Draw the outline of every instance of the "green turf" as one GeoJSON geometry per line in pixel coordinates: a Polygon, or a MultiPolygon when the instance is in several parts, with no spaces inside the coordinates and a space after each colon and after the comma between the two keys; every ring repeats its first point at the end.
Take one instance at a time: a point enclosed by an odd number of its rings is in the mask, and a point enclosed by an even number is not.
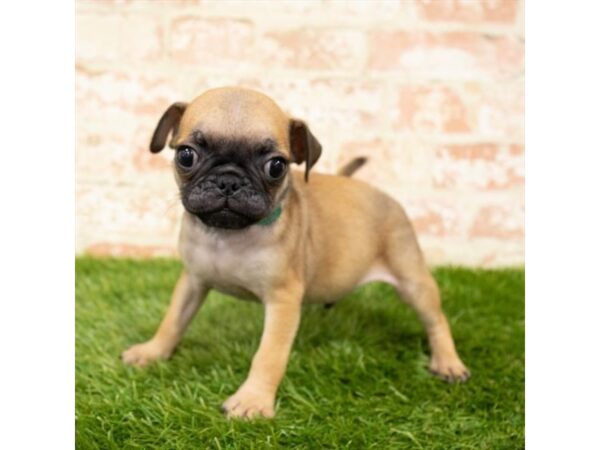
{"type": "Polygon", "coordinates": [[[440,268],[435,271],[459,352],[474,375],[465,385],[449,385],[430,376],[426,369],[428,351],[425,335],[414,313],[396,299],[390,286],[373,284],[359,289],[329,311],[318,305],[304,307],[302,323],[278,397],[277,419],[249,422],[224,420],[219,407],[244,379],[261,334],[262,308],[257,304],[235,300],[212,292],[171,360],[143,370],[123,366],[118,357],[123,348],[151,337],[166,307],[181,264],[170,260],[133,261],[81,259],[76,264],[76,440],[78,449],[173,448],[259,449],[266,448],[317,449],[321,448],[492,449],[524,448],[524,273],[521,269],[492,271],[440,268]]]}

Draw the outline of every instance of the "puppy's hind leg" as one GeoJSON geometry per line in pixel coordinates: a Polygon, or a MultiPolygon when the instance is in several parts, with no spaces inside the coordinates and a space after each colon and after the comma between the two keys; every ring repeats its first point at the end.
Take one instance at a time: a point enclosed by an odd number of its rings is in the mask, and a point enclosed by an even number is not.
{"type": "Polygon", "coordinates": [[[416,311],[427,333],[431,354],[429,369],[432,373],[449,382],[460,382],[465,381],[470,377],[470,373],[457,354],[449,325],[441,307],[440,293],[436,282],[426,265],[411,226],[407,220],[401,222],[401,228],[390,233],[386,253],[388,267],[395,280],[395,286],[400,297],[416,311]]]}
{"type": "Polygon", "coordinates": [[[429,273],[420,276],[407,278],[399,278],[397,288],[398,292],[402,299],[416,311],[426,330],[431,351],[431,358],[429,368],[431,372],[449,382],[460,381],[465,381],[469,378],[470,373],[461,360],[456,351],[448,322],[441,308],[439,290],[435,281],[429,273]]]}

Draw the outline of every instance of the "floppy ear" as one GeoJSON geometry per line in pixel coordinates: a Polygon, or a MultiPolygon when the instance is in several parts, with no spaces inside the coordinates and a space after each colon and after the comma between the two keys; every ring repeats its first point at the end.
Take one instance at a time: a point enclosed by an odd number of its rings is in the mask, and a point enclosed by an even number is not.
{"type": "MultiPolygon", "coordinates": [[[[178,102],[173,104],[164,112],[157,125],[152,137],[150,145],[150,152],[155,153],[160,152],[164,147],[170,132],[172,137],[172,138],[176,135],[181,118],[187,106],[186,103],[178,102]]],[[[172,147],[172,139],[169,145],[172,147]]]]}
{"type": "Polygon", "coordinates": [[[295,119],[291,119],[289,132],[290,138],[290,149],[296,163],[300,164],[304,162],[306,163],[305,174],[305,181],[308,181],[309,172],[312,167],[317,161],[321,155],[322,147],[318,140],[313,136],[305,122],[295,119]]]}

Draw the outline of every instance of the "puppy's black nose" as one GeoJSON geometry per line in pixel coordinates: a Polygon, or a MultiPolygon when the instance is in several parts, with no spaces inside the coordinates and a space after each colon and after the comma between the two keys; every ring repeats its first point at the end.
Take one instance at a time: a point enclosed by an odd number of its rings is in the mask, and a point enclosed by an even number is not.
{"type": "Polygon", "coordinates": [[[221,175],[217,181],[217,185],[219,189],[223,194],[227,196],[231,196],[241,188],[241,180],[237,176],[230,174],[221,175]]]}

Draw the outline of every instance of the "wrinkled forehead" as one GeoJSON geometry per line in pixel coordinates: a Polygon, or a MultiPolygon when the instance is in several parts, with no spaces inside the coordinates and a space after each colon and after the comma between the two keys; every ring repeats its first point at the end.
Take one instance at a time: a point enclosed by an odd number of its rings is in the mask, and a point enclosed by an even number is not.
{"type": "Polygon", "coordinates": [[[180,140],[199,132],[210,139],[243,140],[257,142],[274,141],[281,150],[288,150],[289,119],[273,101],[262,95],[253,95],[246,93],[233,92],[217,95],[204,95],[196,99],[187,107],[180,124],[178,136],[180,140]]]}

